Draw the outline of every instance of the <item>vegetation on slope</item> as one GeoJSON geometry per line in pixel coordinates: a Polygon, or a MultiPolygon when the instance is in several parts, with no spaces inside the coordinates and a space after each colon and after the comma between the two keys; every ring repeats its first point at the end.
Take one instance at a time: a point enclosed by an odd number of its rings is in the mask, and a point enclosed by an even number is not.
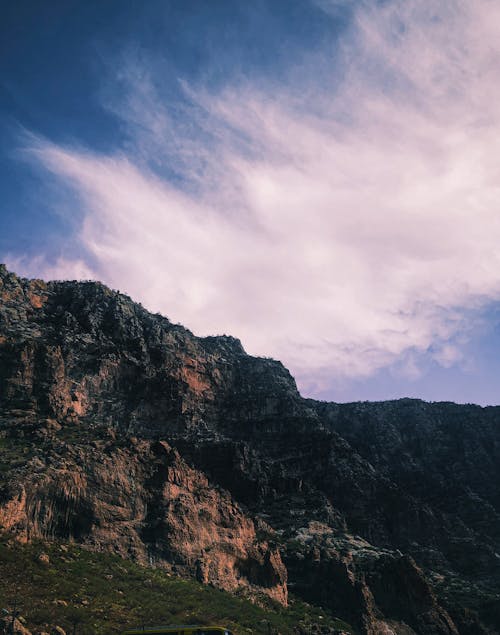
{"type": "Polygon", "coordinates": [[[12,610],[14,603],[26,621],[26,626],[35,633],[48,630],[55,625],[61,626],[68,634],[75,633],[81,635],[118,633],[133,626],[176,623],[217,624],[226,626],[239,635],[250,633],[268,635],[272,633],[331,633],[341,629],[351,633],[350,628],[318,608],[293,600],[290,607],[286,609],[268,600],[265,606],[260,606],[242,597],[235,597],[227,593],[191,580],[175,577],[160,569],[145,568],[112,555],[92,552],[71,544],[43,543],[39,542],[23,545],[4,536],[0,538],[0,609],[12,610]]]}

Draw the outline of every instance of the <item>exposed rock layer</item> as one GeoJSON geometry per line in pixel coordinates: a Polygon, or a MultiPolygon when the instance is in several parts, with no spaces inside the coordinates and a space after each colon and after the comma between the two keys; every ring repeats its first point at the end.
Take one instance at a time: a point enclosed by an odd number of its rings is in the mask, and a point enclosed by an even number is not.
{"type": "Polygon", "coordinates": [[[289,373],[279,362],[247,356],[238,340],[230,337],[199,338],[98,283],[48,283],[20,279],[1,268],[0,273],[0,418],[4,467],[0,492],[0,524],[23,539],[39,536],[69,539],[176,570],[233,591],[241,587],[286,602],[288,585],[298,595],[329,608],[364,634],[494,634],[500,627],[500,409],[425,403],[413,400],[372,404],[324,404],[301,398],[289,373]]]}

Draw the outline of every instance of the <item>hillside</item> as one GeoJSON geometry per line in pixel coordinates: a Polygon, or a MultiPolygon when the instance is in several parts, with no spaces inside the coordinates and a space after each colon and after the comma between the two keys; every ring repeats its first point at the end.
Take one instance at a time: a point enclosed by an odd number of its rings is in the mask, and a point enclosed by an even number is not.
{"type": "Polygon", "coordinates": [[[222,624],[238,633],[251,632],[264,635],[278,632],[288,635],[299,633],[319,633],[350,628],[332,617],[326,612],[295,600],[290,608],[284,608],[270,601],[264,608],[245,599],[197,582],[171,575],[162,570],[142,567],[130,561],[104,553],[95,553],[70,544],[36,541],[26,546],[2,538],[0,542],[0,561],[2,565],[2,575],[0,579],[0,594],[3,609],[11,610],[16,605],[27,627],[34,632],[47,631],[56,625],[70,633],[74,630],[80,635],[119,633],[127,628],[151,624],[192,623],[201,624],[222,624]]]}
{"type": "Polygon", "coordinates": [[[278,361],[247,356],[239,341],[228,336],[200,338],[98,283],[50,282],[22,279],[0,268],[0,523],[4,531],[24,541],[66,541],[103,554],[112,553],[146,566],[286,606],[289,592],[340,617],[362,635],[493,635],[500,631],[500,409],[404,400],[383,403],[327,404],[301,398],[289,373],[278,361]]]}

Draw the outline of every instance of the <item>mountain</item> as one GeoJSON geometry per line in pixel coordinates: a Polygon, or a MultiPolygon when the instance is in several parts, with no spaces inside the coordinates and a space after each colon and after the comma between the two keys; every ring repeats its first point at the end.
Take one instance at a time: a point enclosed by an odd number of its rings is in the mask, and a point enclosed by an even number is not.
{"type": "Polygon", "coordinates": [[[329,610],[361,635],[493,635],[500,632],[500,409],[406,400],[375,403],[331,404],[302,398],[289,372],[277,361],[247,355],[238,339],[226,336],[201,338],[97,282],[46,282],[19,278],[2,266],[0,274],[0,521],[3,531],[27,542],[36,539],[76,542],[93,550],[111,553],[252,597],[268,597],[286,606],[288,593],[329,610]]]}

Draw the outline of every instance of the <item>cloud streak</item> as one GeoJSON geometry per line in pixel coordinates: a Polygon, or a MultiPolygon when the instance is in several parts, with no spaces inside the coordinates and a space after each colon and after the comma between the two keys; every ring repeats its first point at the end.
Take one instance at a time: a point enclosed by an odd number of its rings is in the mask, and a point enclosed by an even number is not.
{"type": "MultiPolygon", "coordinates": [[[[445,367],[461,362],[460,344],[481,308],[500,297],[500,82],[500,7],[488,0],[427,2],[411,1],[361,4],[334,55],[325,49],[313,51],[287,81],[258,85],[237,81],[214,93],[201,86],[184,88],[184,103],[174,109],[163,97],[161,72],[148,72],[146,63],[128,60],[119,92],[107,91],[107,104],[127,129],[129,144],[114,156],[97,155],[86,149],[59,147],[41,139],[30,146],[32,159],[79,192],[85,213],[80,239],[95,264],[94,275],[202,334],[226,332],[239,336],[250,353],[279,357],[293,370],[305,392],[313,393],[338,379],[364,377],[406,358],[413,374],[415,354],[426,353],[445,367]],[[321,86],[310,81],[320,64],[321,86]]],[[[65,261],[49,273],[69,278],[72,265],[65,261]]],[[[340,3],[321,0],[321,9],[336,12],[340,3]]]]}

